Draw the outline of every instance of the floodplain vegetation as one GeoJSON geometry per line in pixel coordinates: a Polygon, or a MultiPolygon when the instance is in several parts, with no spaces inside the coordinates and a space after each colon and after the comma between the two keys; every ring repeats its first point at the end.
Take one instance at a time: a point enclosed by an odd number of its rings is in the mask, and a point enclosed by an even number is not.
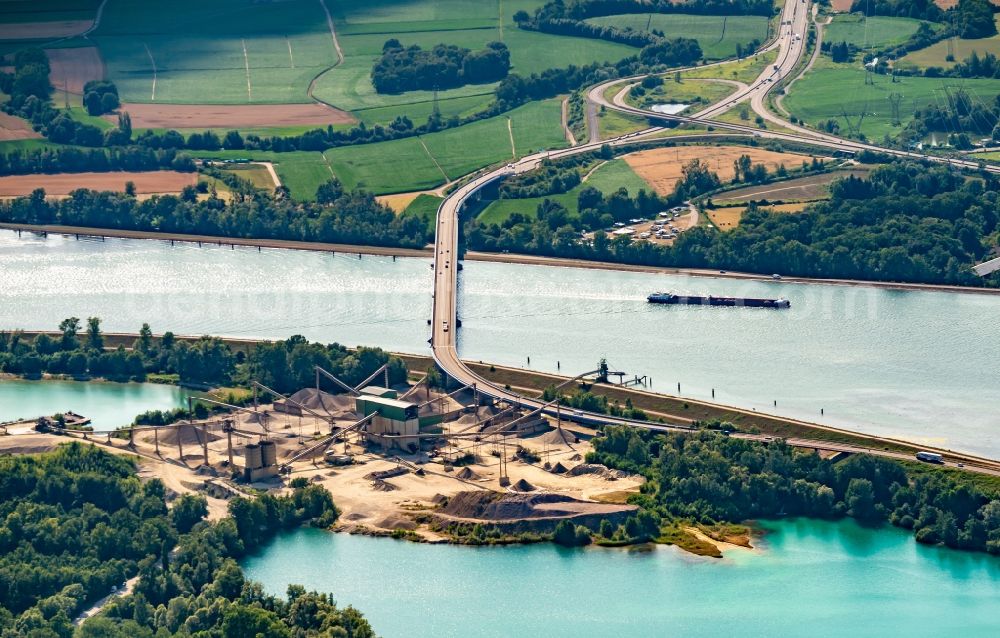
{"type": "Polygon", "coordinates": [[[49,453],[0,457],[0,521],[0,636],[48,638],[145,638],[194,635],[233,638],[251,636],[290,637],[374,637],[374,633],[360,612],[351,607],[339,608],[329,595],[290,585],[285,598],[266,594],[260,584],[246,580],[236,560],[282,531],[306,524],[328,529],[340,515],[329,493],[322,486],[294,483],[290,494],[278,496],[267,493],[252,498],[236,497],[229,502],[229,517],[210,523],[205,497],[187,494],[174,498],[159,479],[139,480],[134,458],[113,454],[80,442],[70,442],[49,453]],[[109,600],[97,614],[75,629],[73,619],[128,582],[127,595],[109,600]]]}

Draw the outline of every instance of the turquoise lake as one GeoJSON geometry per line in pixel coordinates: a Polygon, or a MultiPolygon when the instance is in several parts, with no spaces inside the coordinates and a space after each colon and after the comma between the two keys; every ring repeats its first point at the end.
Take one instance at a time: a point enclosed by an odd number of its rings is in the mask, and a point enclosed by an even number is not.
{"type": "Polygon", "coordinates": [[[40,381],[0,380],[0,422],[33,418],[58,412],[72,411],[92,419],[92,425],[96,430],[109,429],[130,424],[136,415],[149,410],[166,410],[185,406],[188,392],[176,386],[146,383],[83,382],[46,380],[40,381]]]}
{"type": "MultiPolygon", "coordinates": [[[[487,263],[466,261],[460,280],[460,353],[466,358],[529,368],[572,375],[591,369],[607,354],[612,366],[631,375],[649,375],[654,390],[696,397],[731,405],[1000,458],[1000,384],[995,380],[1000,353],[1000,296],[774,282],[487,263]],[[791,310],[653,306],[644,299],[658,289],[745,296],[788,297],[791,310]]],[[[46,238],[0,230],[0,328],[53,329],[64,316],[101,316],[105,330],[134,332],[147,320],[157,332],[277,338],[300,334],[312,339],[427,354],[432,278],[428,260],[223,247],[136,240],[82,240],[54,235],[46,238]]]]}
{"type": "Polygon", "coordinates": [[[757,551],[732,550],[721,560],[700,558],[667,546],[644,552],[595,548],[567,549],[548,544],[488,548],[430,545],[305,529],[280,536],[262,554],[242,561],[248,577],[261,582],[269,592],[282,595],[290,582],[333,594],[340,605],[357,606],[384,638],[544,636],[586,638],[608,637],[843,636],[861,637],[936,636],[994,637],[1000,634],[1000,558],[920,546],[907,533],[891,528],[868,530],[849,522],[793,520],[767,523],[757,551]]]}

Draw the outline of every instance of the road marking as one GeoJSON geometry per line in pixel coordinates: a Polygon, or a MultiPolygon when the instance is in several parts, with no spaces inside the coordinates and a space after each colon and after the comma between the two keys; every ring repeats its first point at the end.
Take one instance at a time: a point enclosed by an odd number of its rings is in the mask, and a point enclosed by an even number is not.
{"type": "Polygon", "coordinates": [[[155,101],[155,97],[157,77],[157,70],[154,58],[147,44],[144,42],[144,47],[150,61],[152,67],[153,75],[151,97],[151,101],[155,101]]]}
{"type": "Polygon", "coordinates": [[[244,58],[246,74],[247,81],[248,97],[248,102],[252,101],[251,85],[249,64],[247,50],[246,46],[245,39],[241,39],[244,58]]]}

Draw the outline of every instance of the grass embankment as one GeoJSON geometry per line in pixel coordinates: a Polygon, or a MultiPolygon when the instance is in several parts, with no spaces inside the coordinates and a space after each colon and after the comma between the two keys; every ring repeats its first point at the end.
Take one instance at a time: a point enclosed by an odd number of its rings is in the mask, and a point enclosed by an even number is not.
{"type": "Polygon", "coordinates": [[[765,68],[773,64],[777,58],[777,51],[769,51],[736,61],[689,70],[682,73],[682,79],[725,79],[748,83],[756,79],[765,68]]]}
{"type": "Polygon", "coordinates": [[[722,82],[704,79],[700,80],[683,80],[677,82],[672,78],[668,78],[663,85],[647,92],[637,99],[627,96],[625,102],[639,108],[647,109],[656,104],[671,103],[687,104],[692,105],[685,114],[689,113],[723,100],[738,90],[735,86],[722,82]]]}

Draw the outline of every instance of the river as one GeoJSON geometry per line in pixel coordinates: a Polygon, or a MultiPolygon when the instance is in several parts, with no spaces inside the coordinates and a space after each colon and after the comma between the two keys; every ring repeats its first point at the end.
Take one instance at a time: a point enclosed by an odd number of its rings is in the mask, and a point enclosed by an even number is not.
{"type": "Polygon", "coordinates": [[[802,519],[764,523],[765,534],[757,551],[733,550],[720,560],[695,557],[668,546],[645,552],[594,548],[566,549],[549,544],[488,548],[415,544],[391,539],[335,534],[307,528],[280,536],[260,554],[242,561],[248,577],[262,582],[267,591],[282,595],[290,582],[333,594],[338,604],[358,607],[384,638],[540,636],[585,638],[611,636],[847,636],[859,637],[955,635],[992,637],[1000,634],[1000,558],[921,546],[903,531],[892,528],[869,530],[850,522],[835,523],[802,519]]]}
{"type": "Polygon", "coordinates": [[[35,381],[9,380],[0,380],[0,422],[33,418],[58,412],[72,411],[90,418],[95,429],[103,430],[131,424],[136,415],[149,410],[165,410],[186,406],[188,392],[177,386],[147,383],[84,382],[55,380],[35,381]]]}
{"type": "MultiPolygon", "coordinates": [[[[568,374],[590,370],[603,355],[620,371],[652,377],[652,389],[694,397],[733,405],[1000,458],[1000,386],[994,378],[1000,347],[995,318],[1000,314],[1000,296],[710,278],[475,262],[465,262],[460,284],[460,351],[465,358],[518,366],[568,374]],[[644,297],[657,289],[743,296],[788,297],[791,310],[652,306],[644,297]]],[[[59,236],[39,237],[0,230],[0,328],[53,329],[63,316],[101,316],[108,331],[136,331],[145,320],[157,331],[281,339],[297,333],[317,340],[427,354],[432,276],[428,260],[223,247],[136,240],[80,240],[59,236]]]]}

